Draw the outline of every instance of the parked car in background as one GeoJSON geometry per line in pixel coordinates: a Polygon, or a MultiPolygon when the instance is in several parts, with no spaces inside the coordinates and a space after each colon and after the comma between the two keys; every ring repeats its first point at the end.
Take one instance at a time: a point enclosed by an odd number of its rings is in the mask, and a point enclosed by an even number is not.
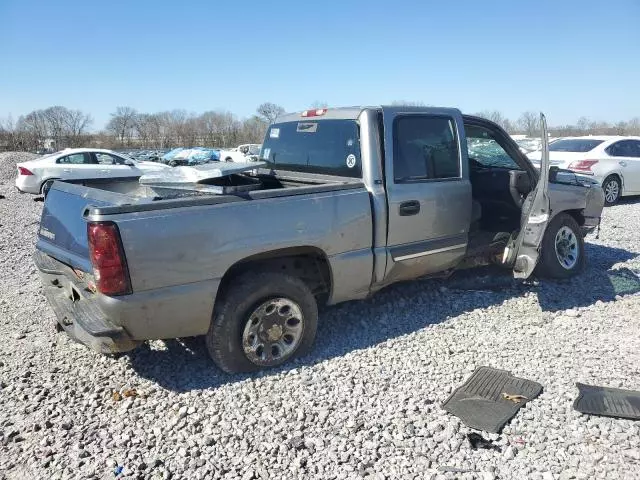
{"type": "Polygon", "coordinates": [[[241,163],[253,161],[258,161],[261,147],[261,144],[242,144],[235,148],[222,149],[220,152],[220,158],[222,161],[233,162],[239,162],[241,163]]]}
{"type": "Polygon", "coordinates": [[[245,157],[244,161],[258,161],[260,152],[262,145],[260,144],[244,144],[237,147],[238,151],[242,153],[245,157]]]}
{"type": "Polygon", "coordinates": [[[124,155],[110,150],[97,149],[74,148],[76,149],[67,149],[26,162],[17,164],[18,174],[15,184],[18,190],[26,193],[46,195],[54,180],[68,180],[88,178],[109,178],[141,176],[145,172],[162,169],[167,167],[158,163],[134,160],[124,155]]]}
{"type": "MultiPolygon", "coordinates": [[[[622,196],[633,195],[640,195],[640,137],[618,136],[584,136],[582,137],[568,137],[556,140],[550,144],[550,165],[592,177],[602,185],[605,195],[606,205],[614,205],[622,196]]],[[[528,155],[532,162],[539,167],[541,152],[536,150],[528,155]]]]}
{"type": "Polygon", "coordinates": [[[220,154],[219,150],[200,147],[194,147],[196,148],[182,149],[172,156],[167,162],[168,165],[173,167],[178,166],[191,166],[218,161],[220,160],[220,154]]]}
{"type": "Polygon", "coordinates": [[[246,162],[247,160],[242,152],[235,148],[224,148],[220,150],[220,160],[228,162],[246,162]]]}

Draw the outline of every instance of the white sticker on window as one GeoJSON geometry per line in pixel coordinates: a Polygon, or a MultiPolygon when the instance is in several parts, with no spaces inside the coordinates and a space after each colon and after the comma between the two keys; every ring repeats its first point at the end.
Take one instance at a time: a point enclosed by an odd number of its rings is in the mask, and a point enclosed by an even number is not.
{"type": "Polygon", "coordinates": [[[279,138],[279,128],[272,128],[270,131],[270,138],[274,138],[275,139],[279,138]]]}
{"type": "Polygon", "coordinates": [[[265,160],[269,160],[270,154],[270,148],[265,148],[263,151],[262,155],[262,159],[265,160]]]}
{"type": "Polygon", "coordinates": [[[346,159],[346,164],[348,168],[353,168],[356,164],[356,156],[353,154],[349,154],[346,159]]]}

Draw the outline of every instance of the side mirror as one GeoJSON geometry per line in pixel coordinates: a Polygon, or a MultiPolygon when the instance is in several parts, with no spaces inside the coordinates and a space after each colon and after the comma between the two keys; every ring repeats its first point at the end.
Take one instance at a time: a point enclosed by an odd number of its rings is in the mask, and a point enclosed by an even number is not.
{"type": "Polygon", "coordinates": [[[133,161],[129,160],[125,160],[124,165],[130,166],[131,167],[135,167],[135,163],[133,161]]]}

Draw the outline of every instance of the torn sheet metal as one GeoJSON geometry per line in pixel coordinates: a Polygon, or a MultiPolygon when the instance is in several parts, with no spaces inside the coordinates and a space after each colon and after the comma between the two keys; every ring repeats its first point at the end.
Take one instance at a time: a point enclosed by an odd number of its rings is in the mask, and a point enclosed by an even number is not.
{"type": "Polygon", "coordinates": [[[245,172],[257,169],[266,165],[264,162],[247,162],[243,163],[235,162],[218,162],[192,166],[181,166],[147,173],[141,176],[139,182],[144,185],[151,185],[164,184],[162,185],[197,183],[212,179],[245,172]]]}

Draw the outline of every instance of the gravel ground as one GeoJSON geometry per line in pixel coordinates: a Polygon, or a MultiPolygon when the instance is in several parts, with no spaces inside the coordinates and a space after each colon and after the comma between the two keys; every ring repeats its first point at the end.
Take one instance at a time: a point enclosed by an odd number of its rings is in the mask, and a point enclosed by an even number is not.
{"type": "Polygon", "coordinates": [[[54,332],[53,315],[43,297],[31,256],[42,203],[14,192],[11,178],[0,189],[0,267],[4,282],[0,295],[0,479],[113,478],[118,470],[123,478],[418,478],[541,479],[640,478],[640,422],[582,415],[572,410],[578,382],[640,390],[640,300],[638,274],[640,270],[640,199],[632,199],[605,211],[600,239],[588,238],[588,264],[582,276],[568,281],[515,285],[508,275],[482,270],[460,274],[447,281],[418,281],[391,287],[367,301],[340,305],[321,312],[317,344],[311,356],[282,369],[254,375],[225,376],[212,365],[200,339],[154,342],[120,358],[101,356],[54,332]],[[526,405],[500,435],[487,435],[501,450],[472,450],[464,435],[471,431],[441,409],[441,402],[481,364],[501,368],[544,385],[543,395],[526,405]],[[129,388],[138,395],[125,397],[129,388]]]}

